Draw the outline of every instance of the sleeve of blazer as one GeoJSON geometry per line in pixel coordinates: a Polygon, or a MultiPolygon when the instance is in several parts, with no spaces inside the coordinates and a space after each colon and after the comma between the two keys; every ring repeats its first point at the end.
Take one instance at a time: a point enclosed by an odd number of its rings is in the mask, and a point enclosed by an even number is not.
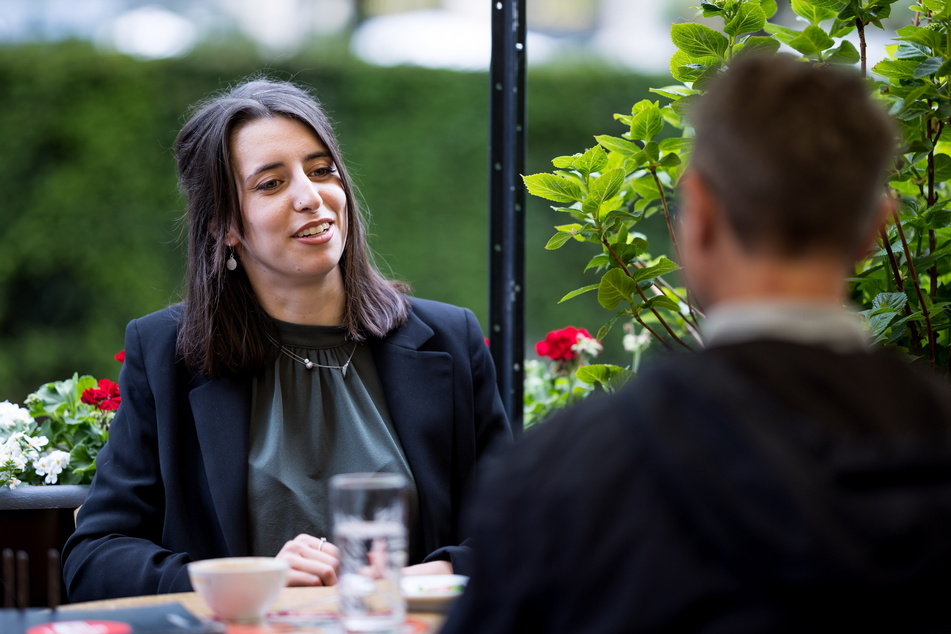
{"type": "Polygon", "coordinates": [[[503,407],[498,389],[494,363],[475,315],[466,309],[467,341],[472,374],[475,409],[475,428],[477,453],[481,457],[494,447],[501,445],[507,446],[511,444],[512,438],[511,427],[503,407]]]}
{"type": "MultiPolygon", "coordinates": [[[[97,474],[77,518],[77,529],[67,542],[64,551],[64,577],[70,600],[75,601],[191,590],[184,565],[189,558],[183,553],[174,553],[161,547],[165,511],[160,461],[155,396],[145,360],[145,351],[136,320],[127,327],[125,345],[126,358],[120,374],[121,406],[110,428],[110,440],[97,459],[97,474]]],[[[157,373],[172,373],[172,368],[162,368],[157,373]]],[[[175,346],[173,337],[163,344],[175,346]]]]}
{"type": "MultiPolygon", "coordinates": [[[[502,404],[497,385],[495,367],[483,334],[475,315],[466,308],[465,312],[466,346],[471,371],[473,414],[472,441],[474,448],[474,460],[468,472],[462,475],[459,498],[453,505],[457,510],[465,508],[468,491],[473,483],[483,462],[495,450],[512,444],[512,434],[510,425],[502,404]]],[[[471,539],[463,536],[458,545],[443,547],[428,555],[424,561],[450,560],[456,574],[468,574],[472,567],[473,552],[471,539]]],[[[458,517],[453,521],[460,522],[458,517]]]]}

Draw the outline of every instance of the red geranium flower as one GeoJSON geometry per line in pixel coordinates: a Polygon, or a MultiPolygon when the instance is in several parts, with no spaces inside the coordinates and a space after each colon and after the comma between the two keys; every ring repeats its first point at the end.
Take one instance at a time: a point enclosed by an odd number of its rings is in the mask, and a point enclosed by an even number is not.
{"type": "Polygon", "coordinates": [[[110,411],[118,409],[121,399],[118,385],[108,379],[100,379],[97,388],[90,388],[84,391],[81,397],[81,402],[95,406],[102,411],[110,411]]]}
{"type": "Polygon", "coordinates": [[[124,350],[120,350],[116,355],[114,355],[115,360],[121,363],[124,363],[125,358],[125,354],[124,350]]]}
{"type": "Polygon", "coordinates": [[[572,350],[572,346],[578,343],[578,339],[579,335],[589,338],[594,338],[584,329],[580,329],[570,326],[563,329],[552,331],[547,334],[545,339],[536,343],[536,352],[539,356],[548,357],[555,361],[566,361],[574,359],[578,357],[578,353],[572,350]]]}

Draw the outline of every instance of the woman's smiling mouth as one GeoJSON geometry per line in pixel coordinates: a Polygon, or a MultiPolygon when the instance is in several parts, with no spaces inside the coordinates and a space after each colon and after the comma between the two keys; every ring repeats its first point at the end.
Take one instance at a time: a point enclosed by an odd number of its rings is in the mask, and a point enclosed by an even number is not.
{"type": "Polygon", "coordinates": [[[324,234],[330,229],[330,222],[324,222],[317,225],[310,226],[303,229],[292,236],[295,238],[301,238],[312,237],[324,234]]]}

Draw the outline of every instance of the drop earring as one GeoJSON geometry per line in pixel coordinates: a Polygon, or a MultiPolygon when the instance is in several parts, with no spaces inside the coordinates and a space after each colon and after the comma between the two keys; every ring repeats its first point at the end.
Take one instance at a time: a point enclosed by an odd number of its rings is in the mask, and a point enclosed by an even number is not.
{"type": "Polygon", "coordinates": [[[233,271],[237,269],[238,263],[235,257],[234,247],[229,247],[230,251],[229,256],[226,261],[226,267],[229,271],[233,271]]]}

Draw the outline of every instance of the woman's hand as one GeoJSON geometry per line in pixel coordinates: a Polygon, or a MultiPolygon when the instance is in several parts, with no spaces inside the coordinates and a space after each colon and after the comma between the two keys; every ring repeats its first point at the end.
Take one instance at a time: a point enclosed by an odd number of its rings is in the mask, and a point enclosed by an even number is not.
{"type": "Polygon", "coordinates": [[[322,538],[318,538],[307,534],[300,534],[282,547],[276,558],[287,561],[290,566],[287,582],[287,586],[331,586],[336,584],[340,561],[340,553],[336,546],[322,538]]]}

